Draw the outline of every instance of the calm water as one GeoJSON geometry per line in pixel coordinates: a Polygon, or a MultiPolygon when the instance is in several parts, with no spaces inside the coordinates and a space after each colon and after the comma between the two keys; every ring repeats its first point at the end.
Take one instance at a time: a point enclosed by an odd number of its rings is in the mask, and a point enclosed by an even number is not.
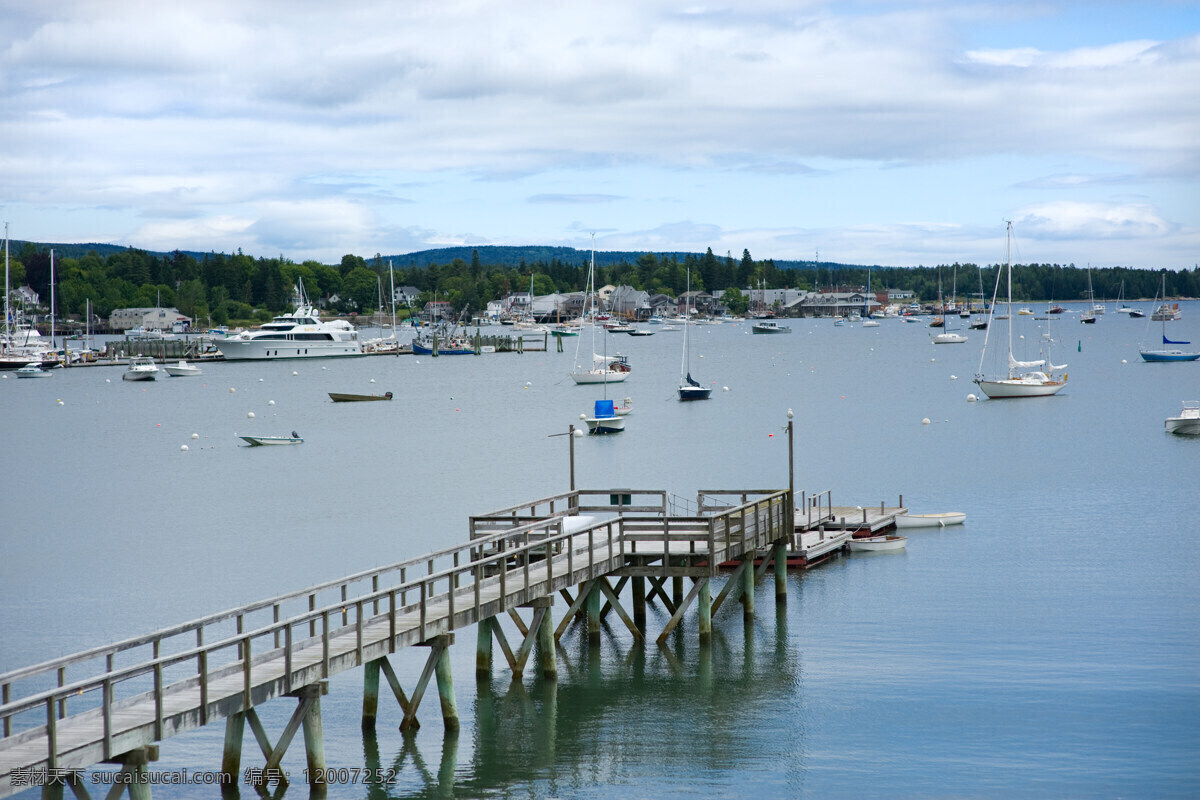
{"type": "MultiPolygon", "coordinates": [[[[1088,327],[1073,314],[1055,323],[1055,361],[1069,363],[1070,385],[1058,398],[967,403],[983,340],[933,347],[927,327],[888,320],[874,329],[795,319],[792,336],[751,336],[747,325],[700,326],[693,334],[692,375],[717,387],[710,402],[681,404],[675,398],[682,333],[608,337],[608,350],[629,353],[635,376],[608,394],[635,402],[626,434],[578,441],[577,474],[581,487],[661,488],[692,498],[697,489],[784,487],[787,481],[786,409],[797,414],[797,488],[831,490],[838,505],[895,503],[900,493],[914,511],[965,511],[965,528],[911,534],[904,553],[849,556],[790,579],[789,603],[777,617],[770,581],[760,586],[755,626],[746,631],[737,605],[720,610],[711,649],[697,646],[693,617],[667,648],[635,646],[617,621],[596,653],[574,630],[563,637],[557,686],[531,675],[515,685],[498,663],[491,683],[474,681],[474,631],[462,631],[452,652],[462,731],[444,742],[435,696],[422,704],[423,729],[406,746],[394,704],[382,702],[377,738],[365,741],[359,729],[361,672],[342,674],[322,703],[329,766],[396,766],[390,797],[642,797],[1195,797],[1200,791],[1200,562],[1196,547],[1200,442],[1163,434],[1163,419],[1200,394],[1200,364],[1144,364],[1136,353],[1147,323],[1110,314],[1088,327]]],[[[45,381],[0,379],[0,450],[7,460],[0,584],[1,671],[415,555],[467,537],[467,516],[568,489],[565,431],[603,392],[568,380],[574,342],[564,352],[462,357],[204,365],[203,377],[128,384],[110,367],[64,371],[45,381]],[[234,432],[276,434],[296,429],[307,440],[301,448],[240,448],[234,432]],[[392,403],[333,405],[325,393],[390,391],[392,403]]],[[[219,766],[222,725],[165,741],[157,770],[219,766]]],[[[1171,337],[1200,341],[1200,304],[1187,303],[1171,337]]],[[[424,651],[392,658],[406,689],[416,684],[424,651]]],[[[259,710],[273,738],[283,728],[292,705],[277,701],[259,710]]],[[[334,786],[330,797],[384,797],[379,788],[334,786]]],[[[216,797],[216,789],[155,789],[159,797],[216,797]]],[[[1018,343],[1041,341],[1034,319],[1018,318],[1018,343]]],[[[303,747],[294,743],[284,765],[302,770],[303,747]]],[[[652,639],[667,618],[651,610],[652,639]]],[[[257,765],[249,735],[243,765],[257,765]]]]}

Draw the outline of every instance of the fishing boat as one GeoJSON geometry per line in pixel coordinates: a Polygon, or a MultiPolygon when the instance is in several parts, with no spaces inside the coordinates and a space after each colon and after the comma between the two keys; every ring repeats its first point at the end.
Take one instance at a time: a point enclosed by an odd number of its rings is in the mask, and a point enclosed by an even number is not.
{"type": "Polygon", "coordinates": [[[149,357],[138,356],[131,358],[126,372],[122,376],[123,380],[134,381],[155,380],[158,372],[158,369],[153,359],[149,357]]]}
{"type": "Polygon", "coordinates": [[[598,435],[622,432],[625,427],[625,417],[616,413],[613,400],[605,399],[595,401],[593,416],[590,418],[585,415],[580,415],[588,427],[589,433],[598,435]]]}
{"type": "Polygon", "coordinates": [[[304,439],[299,436],[297,432],[293,431],[291,436],[262,436],[242,435],[238,436],[252,446],[294,445],[303,443],[304,439]]]}
{"type": "Polygon", "coordinates": [[[787,326],[782,326],[773,320],[762,320],[755,322],[752,326],[752,334],[786,334],[791,333],[791,328],[787,326]]]}
{"type": "Polygon", "coordinates": [[[692,322],[690,314],[690,268],[687,273],[687,291],[685,295],[688,299],[685,305],[685,318],[680,377],[678,392],[680,401],[687,401],[709,399],[713,388],[703,386],[693,379],[690,373],[689,345],[692,322]]]}
{"type": "Polygon", "coordinates": [[[1183,435],[1200,435],[1200,401],[1183,401],[1183,406],[1180,415],[1175,417],[1170,417],[1165,420],[1165,432],[1183,435]]]}
{"type": "MultiPolygon", "coordinates": [[[[987,396],[994,399],[1007,398],[1049,396],[1055,394],[1066,386],[1067,377],[1064,373],[1061,380],[1052,377],[1054,372],[1064,370],[1067,365],[1052,365],[1047,350],[1047,358],[1033,361],[1017,361],[1013,354],[1012,308],[1011,221],[1007,222],[1006,248],[1007,298],[1007,363],[1004,377],[984,377],[983,366],[988,350],[991,328],[985,338],[979,369],[974,381],[987,396]],[[1048,372],[1040,371],[1040,367],[1048,367],[1048,372]]],[[[996,308],[996,297],[993,296],[992,309],[996,308]]]]}
{"type": "Polygon", "coordinates": [[[36,362],[32,362],[16,370],[16,374],[18,378],[43,378],[52,377],[54,373],[42,369],[40,364],[36,362]]]}
{"type": "Polygon", "coordinates": [[[611,357],[598,354],[595,347],[595,332],[600,316],[593,314],[590,318],[587,312],[594,289],[594,233],[592,239],[591,263],[585,287],[584,310],[584,319],[590,319],[592,354],[590,367],[585,367],[579,360],[579,351],[581,339],[577,340],[574,368],[569,377],[578,385],[592,385],[624,382],[631,370],[626,357],[618,355],[611,357]]]}
{"type": "Polygon", "coordinates": [[[904,549],[906,545],[906,537],[893,535],[885,535],[856,539],[851,539],[846,542],[848,548],[852,551],[863,551],[868,552],[891,551],[904,549]]]}
{"type": "Polygon", "coordinates": [[[1181,320],[1182,316],[1178,303],[1170,304],[1164,302],[1155,308],[1151,316],[1151,321],[1176,321],[1181,320]]]}
{"type": "MultiPolygon", "coordinates": [[[[1171,340],[1166,335],[1166,317],[1161,317],[1162,329],[1161,335],[1162,347],[1155,349],[1148,348],[1143,345],[1139,345],[1139,352],[1144,361],[1151,362],[1171,362],[1194,361],[1200,358],[1200,352],[1190,352],[1179,349],[1176,345],[1188,345],[1191,341],[1171,340]]],[[[1162,286],[1163,295],[1165,300],[1165,274],[1164,272],[1162,286]]]]}
{"type": "Polygon", "coordinates": [[[966,513],[956,512],[942,512],[944,513],[920,514],[900,514],[895,517],[895,524],[898,529],[938,527],[938,528],[965,523],[966,513]]]}
{"type": "Polygon", "coordinates": [[[182,377],[197,376],[201,375],[201,369],[195,365],[191,364],[184,360],[181,360],[174,364],[165,364],[164,368],[168,375],[174,377],[182,377]]]}
{"type": "Polygon", "coordinates": [[[333,402],[356,402],[379,401],[389,401],[393,399],[393,393],[389,391],[382,395],[374,394],[365,395],[360,394],[335,393],[333,392],[327,393],[333,402]]]}
{"type": "Polygon", "coordinates": [[[414,339],[411,344],[413,355],[472,355],[476,352],[474,345],[467,336],[457,333],[455,329],[449,327],[443,322],[429,329],[414,339]]]}

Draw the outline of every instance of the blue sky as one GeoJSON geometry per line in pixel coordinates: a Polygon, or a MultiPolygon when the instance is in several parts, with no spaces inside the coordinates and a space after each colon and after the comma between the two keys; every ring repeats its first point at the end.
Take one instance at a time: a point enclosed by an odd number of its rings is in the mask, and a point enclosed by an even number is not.
{"type": "Polygon", "coordinates": [[[5,43],[0,46],[0,213],[16,239],[117,244],[338,261],[343,254],[391,254],[449,245],[563,245],[613,250],[750,251],[754,257],[905,265],[999,261],[1004,255],[1004,219],[1013,219],[1022,261],[1182,269],[1200,263],[1200,3],[916,2],[636,2],[279,2],[0,1],[5,43]]]}

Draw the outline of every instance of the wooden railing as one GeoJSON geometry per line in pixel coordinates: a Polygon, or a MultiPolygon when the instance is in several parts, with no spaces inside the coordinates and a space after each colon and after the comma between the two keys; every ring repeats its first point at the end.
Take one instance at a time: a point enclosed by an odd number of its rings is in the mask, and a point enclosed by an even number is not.
{"type": "Polygon", "coordinates": [[[374,656],[416,644],[580,582],[617,571],[631,557],[649,552],[652,541],[669,553],[702,556],[714,571],[717,564],[766,546],[790,534],[789,492],[756,492],[757,498],[710,516],[677,518],[623,514],[564,533],[559,509],[601,510],[584,502],[593,495],[650,494],[662,498],[662,506],[624,506],[665,512],[665,493],[620,491],[563,494],[478,518],[480,531],[501,515],[517,518],[543,510],[549,516],[476,538],[467,543],[194,620],[184,624],[0,674],[2,734],[0,738],[0,779],[18,765],[5,760],[5,746],[45,736],[44,764],[58,767],[58,728],[68,717],[91,713],[100,717],[97,762],[187,728],[206,724],[218,701],[234,698],[233,705],[242,709],[364,663],[364,647],[374,656]],[[113,713],[140,703],[154,706],[153,722],[140,733],[145,741],[130,745],[131,732],[115,730],[113,713]],[[197,717],[191,726],[164,727],[166,696],[198,688],[198,707],[187,711],[197,717]],[[140,661],[117,667],[118,654],[140,654],[140,661]],[[68,680],[67,669],[94,673],[68,680]],[[225,679],[219,697],[211,692],[214,683],[225,679]],[[15,687],[26,687],[21,697],[12,697],[15,687]],[[241,675],[231,692],[229,678],[241,675]]]}

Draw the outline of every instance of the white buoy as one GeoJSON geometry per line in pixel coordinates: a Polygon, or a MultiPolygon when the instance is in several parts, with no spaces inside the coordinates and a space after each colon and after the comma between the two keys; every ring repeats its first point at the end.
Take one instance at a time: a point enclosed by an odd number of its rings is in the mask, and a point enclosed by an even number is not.
{"type": "Polygon", "coordinates": [[[229,392],[231,393],[233,393],[237,390],[233,387],[230,387],[229,392]]]}
{"type": "Polygon", "coordinates": [[[582,413],[579,415],[579,419],[582,420],[586,420],[586,414],[582,413]]]}
{"type": "Polygon", "coordinates": [[[297,371],[293,371],[292,375],[294,376],[298,376],[298,372],[297,371]]]}
{"type": "Polygon", "coordinates": [[[186,453],[189,449],[188,445],[184,444],[183,446],[182,444],[180,450],[186,453]]]}
{"type": "Polygon", "coordinates": [[[527,381],[525,384],[526,389],[527,388],[531,386],[531,382],[527,381]]]}
{"type": "Polygon", "coordinates": [[[198,433],[194,433],[191,435],[191,439],[196,440],[200,438],[198,433]]]}
{"type": "Polygon", "coordinates": [[[972,403],[976,402],[977,398],[975,394],[972,393],[967,395],[967,402],[972,403]]]}
{"type": "Polygon", "coordinates": [[[930,361],[932,363],[936,361],[936,359],[935,358],[931,358],[930,361]]]}
{"type": "Polygon", "coordinates": [[[1127,360],[1123,359],[1122,359],[1121,363],[1123,364],[1127,364],[1127,360]]]}
{"type": "MultiPolygon", "coordinates": [[[[575,438],[582,438],[583,434],[583,433],[582,429],[578,429],[578,428],[574,430],[574,434],[573,434],[575,438]]],[[[582,414],[581,417],[583,416],[582,414]]]]}
{"type": "MultiPolygon", "coordinates": [[[[264,382],[264,379],[259,377],[258,382],[264,382]]],[[[295,374],[294,372],[293,374],[295,374]]]]}
{"type": "Polygon", "coordinates": [[[726,392],[730,391],[729,387],[728,386],[724,386],[722,390],[726,392]]]}
{"type": "Polygon", "coordinates": [[[269,406],[273,406],[275,405],[275,401],[273,400],[269,400],[268,403],[269,406]]]}
{"type": "Polygon", "coordinates": [[[375,379],[371,378],[369,382],[373,384],[374,383],[376,382],[375,379]]]}
{"type": "MultiPolygon", "coordinates": [[[[110,379],[107,379],[106,377],[105,382],[107,383],[111,383],[110,379]]],[[[5,377],[7,377],[6,375],[5,377]]]]}
{"type": "Polygon", "coordinates": [[[950,377],[951,380],[957,380],[957,376],[952,374],[950,377]]]}
{"type": "Polygon", "coordinates": [[[323,370],[327,370],[327,368],[326,366],[322,366],[321,369],[323,370]]]}
{"type": "Polygon", "coordinates": [[[923,417],[922,422],[923,425],[927,425],[931,424],[931,420],[928,418],[924,418],[923,417]]]}
{"type": "Polygon", "coordinates": [[[247,417],[250,418],[255,418],[255,416],[254,412],[250,411],[252,412],[248,412],[247,417]]]}
{"type": "Polygon", "coordinates": [[[65,405],[64,401],[60,400],[62,399],[57,399],[57,404],[61,405],[65,405]]]}

